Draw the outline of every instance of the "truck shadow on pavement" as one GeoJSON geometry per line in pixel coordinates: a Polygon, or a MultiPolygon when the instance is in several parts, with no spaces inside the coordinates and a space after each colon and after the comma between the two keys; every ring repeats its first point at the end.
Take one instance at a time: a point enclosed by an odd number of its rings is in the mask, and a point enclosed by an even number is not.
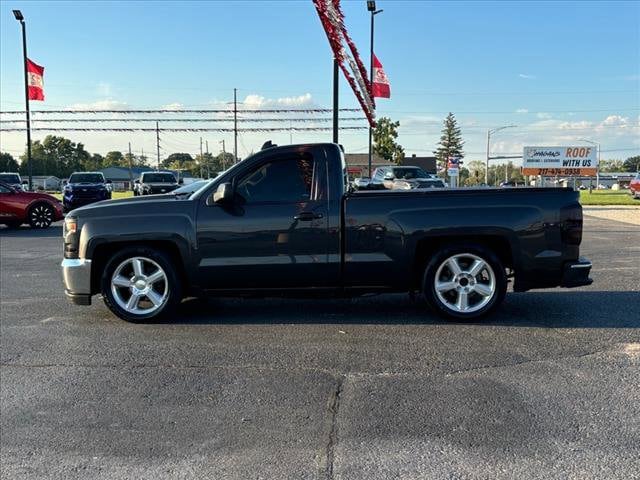
{"type": "Polygon", "coordinates": [[[549,291],[545,292],[509,293],[503,305],[489,317],[473,322],[462,322],[448,321],[431,312],[422,299],[411,300],[407,294],[389,294],[366,298],[325,300],[275,299],[186,299],[168,323],[179,324],[387,324],[452,324],[558,328],[640,328],[640,296],[638,292],[586,291],[549,291]]]}

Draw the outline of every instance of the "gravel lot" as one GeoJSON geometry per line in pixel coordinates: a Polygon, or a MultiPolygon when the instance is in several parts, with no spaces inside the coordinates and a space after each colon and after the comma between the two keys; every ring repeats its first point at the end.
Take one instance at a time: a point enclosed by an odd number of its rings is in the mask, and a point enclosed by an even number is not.
{"type": "Polygon", "coordinates": [[[61,229],[1,231],[0,434],[1,478],[151,478],[320,478],[361,479],[386,478],[516,478],[565,479],[640,478],[640,226],[586,216],[583,253],[594,262],[594,284],[586,288],[509,294],[502,309],[484,323],[456,324],[441,321],[405,295],[390,295],[354,300],[326,301],[280,300],[220,300],[184,302],[180,316],[168,324],[131,325],[114,318],[99,299],[90,307],[71,306],[64,298],[60,279],[61,229]]]}

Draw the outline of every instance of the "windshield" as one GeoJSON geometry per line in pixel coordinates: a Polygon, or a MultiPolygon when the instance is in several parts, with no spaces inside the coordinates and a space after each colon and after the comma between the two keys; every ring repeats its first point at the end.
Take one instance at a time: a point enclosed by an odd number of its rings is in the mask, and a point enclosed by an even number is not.
{"type": "Polygon", "coordinates": [[[73,173],[69,179],[68,183],[104,183],[104,178],[102,174],[98,173],[73,173]]]}
{"type": "Polygon", "coordinates": [[[0,181],[2,181],[11,184],[20,184],[21,182],[19,175],[15,174],[0,174],[0,181]]]}
{"type": "Polygon", "coordinates": [[[413,168],[393,168],[393,174],[395,178],[400,179],[428,178],[430,178],[429,174],[420,168],[417,167],[413,168]]]}
{"type": "Polygon", "coordinates": [[[143,182],[154,183],[175,183],[176,181],[174,175],[170,173],[144,173],[143,176],[143,182]]]}

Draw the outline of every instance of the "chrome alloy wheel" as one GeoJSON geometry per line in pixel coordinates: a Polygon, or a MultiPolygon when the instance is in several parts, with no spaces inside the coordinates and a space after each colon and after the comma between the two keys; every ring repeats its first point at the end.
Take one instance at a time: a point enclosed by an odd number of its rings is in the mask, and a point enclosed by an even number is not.
{"type": "Polygon", "coordinates": [[[115,270],[111,278],[111,291],[115,300],[119,306],[127,312],[134,315],[145,315],[153,313],[165,304],[169,295],[169,287],[166,274],[159,264],[147,257],[132,257],[122,262],[115,270]]]}
{"type": "Polygon", "coordinates": [[[438,268],[434,278],[434,289],[439,300],[450,310],[461,313],[469,313],[477,311],[486,306],[496,294],[496,278],[493,270],[487,261],[476,255],[469,253],[460,253],[452,256],[443,261],[438,268]]]}
{"type": "Polygon", "coordinates": [[[48,205],[40,204],[42,205],[37,205],[31,210],[29,219],[31,225],[40,228],[46,228],[52,223],[53,219],[53,212],[52,208],[48,205]]]}

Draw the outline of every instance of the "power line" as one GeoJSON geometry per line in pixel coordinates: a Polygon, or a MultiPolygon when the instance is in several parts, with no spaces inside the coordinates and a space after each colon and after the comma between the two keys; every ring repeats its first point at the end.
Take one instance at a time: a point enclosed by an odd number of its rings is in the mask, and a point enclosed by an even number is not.
{"type": "MultiPolygon", "coordinates": [[[[76,118],[58,118],[54,119],[34,119],[31,123],[88,123],[111,122],[159,122],[163,123],[176,122],[223,123],[234,121],[230,118],[225,118],[221,119],[217,118],[183,118],[169,119],[165,118],[161,119],[151,118],[125,118],[119,119],[115,118],[99,119],[84,118],[80,119],[76,118]]],[[[288,118],[283,117],[279,118],[238,118],[236,122],[250,122],[252,123],[263,122],[330,122],[333,118],[315,118],[311,117],[305,118],[288,118]]],[[[26,123],[25,119],[18,119],[14,120],[0,120],[0,124],[13,123],[26,123]]],[[[340,119],[342,121],[360,121],[367,119],[364,117],[345,117],[340,119]]]]}
{"type": "MultiPolygon", "coordinates": [[[[79,132],[131,132],[135,131],[142,132],[154,132],[158,131],[165,132],[233,132],[237,130],[230,128],[146,128],[142,127],[136,128],[93,128],[89,127],[69,128],[39,127],[31,128],[32,131],[45,131],[68,132],[78,131],[79,132]]],[[[291,130],[298,131],[331,131],[332,127],[260,127],[258,128],[251,128],[237,129],[238,132],[248,133],[251,132],[277,132],[282,131],[287,132],[291,130]]],[[[369,127],[361,126],[346,126],[339,129],[344,130],[365,130],[369,127]]],[[[1,128],[0,132],[21,132],[26,130],[26,128],[1,128]]]]}
{"type": "MultiPolygon", "coordinates": [[[[235,110],[221,109],[178,109],[130,110],[41,110],[30,112],[37,115],[57,114],[81,114],[85,113],[96,114],[132,114],[159,113],[163,114],[168,113],[172,114],[193,113],[222,113],[232,115],[235,110]]],[[[266,113],[332,113],[333,109],[315,108],[301,108],[299,109],[237,109],[238,114],[247,113],[261,114],[266,113]]],[[[24,114],[24,111],[16,110],[10,111],[0,111],[0,114],[13,115],[24,114]]],[[[338,111],[347,112],[360,112],[359,108],[343,108],[338,111]]]]}

